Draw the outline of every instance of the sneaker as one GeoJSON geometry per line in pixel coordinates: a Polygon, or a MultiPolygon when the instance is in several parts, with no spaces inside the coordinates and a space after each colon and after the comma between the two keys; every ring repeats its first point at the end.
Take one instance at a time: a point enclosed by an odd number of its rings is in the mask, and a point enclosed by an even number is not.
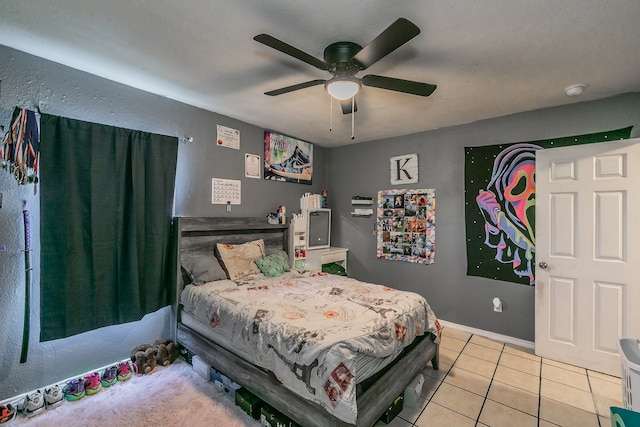
{"type": "Polygon", "coordinates": [[[131,366],[128,362],[121,362],[117,364],[117,377],[118,381],[125,381],[131,378],[132,375],[131,366]]]}
{"type": "Polygon", "coordinates": [[[86,394],[84,386],[84,380],[80,378],[74,379],[68,382],[65,386],[63,390],[64,395],[66,400],[71,401],[75,401],[83,398],[86,394]]]}
{"type": "Polygon", "coordinates": [[[26,395],[23,402],[18,405],[18,409],[21,413],[27,417],[31,417],[38,414],[42,412],[46,409],[45,405],[45,401],[42,392],[39,390],[35,391],[26,395]]]}
{"type": "Polygon", "coordinates": [[[108,387],[116,383],[118,379],[117,376],[117,368],[115,365],[105,369],[102,375],[101,379],[101,383],[103,387],[108,387]]]}
{"type": "Polygon", "coordinates": [[[63,402],[63,393],[61,388],[59,385],[55,385],[49,388],[45,388],[44,393],[44,398],[47,408],[52,408],[57,406],[63,402]]]}
{"type": "Polygon", "coordinates": [[[100,379],[100,375],[97,371],[93,373],[89,374],[84,377],[85,385],[84,383],[86,394],[91,395],[98,393],[102,388],[101,380],[100,379]]]}
{"type": "Polygon", "coordinates": [[[17,412],[15,408],[10,404],[5,404],[7,405],[2,404],[1,406],[0,404],[0,424],[2,424],[10,421],[15,418],[17,412]]]}

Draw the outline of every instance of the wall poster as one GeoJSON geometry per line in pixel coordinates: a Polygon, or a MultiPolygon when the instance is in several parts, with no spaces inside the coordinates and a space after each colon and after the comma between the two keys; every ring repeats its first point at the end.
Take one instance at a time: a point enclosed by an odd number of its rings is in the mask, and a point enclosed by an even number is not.
{"type": "Polygon", "coordinates": [[[395,189],[378,192],[377,227],[377,258],[408,262],[430,264],[434,263],[435,257],[435,189],[395,189]]]}
{"type": "Polygon", "coordinates": [[[598,133],[536,141],[484,146],[465,147],[465,212],[467,263],[467,275],[487,278],[528,285],[535,285],[535,154],[537,150],[564,146],[617,140],[630,138],[631,127],[598,133]]]}
{"type": "Polygon", "coordinates": [[[302,141],[283,135],[268,131],[264,132],[264,179],[279,181],[285,181],[312,185],[313,144],[302,141]]]}

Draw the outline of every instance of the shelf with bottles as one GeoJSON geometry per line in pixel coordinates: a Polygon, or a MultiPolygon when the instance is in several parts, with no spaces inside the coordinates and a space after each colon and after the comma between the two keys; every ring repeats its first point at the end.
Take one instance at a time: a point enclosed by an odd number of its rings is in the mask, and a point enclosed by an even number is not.
{"type": "Polygon", "coordinates": [[[293,268],[300,269],[304,269],[306,266],[307,251],[308,242],[306,224],[306,216],[303,214],[294,214],[290,223],[289,254],[290,262],[293,268]]]}

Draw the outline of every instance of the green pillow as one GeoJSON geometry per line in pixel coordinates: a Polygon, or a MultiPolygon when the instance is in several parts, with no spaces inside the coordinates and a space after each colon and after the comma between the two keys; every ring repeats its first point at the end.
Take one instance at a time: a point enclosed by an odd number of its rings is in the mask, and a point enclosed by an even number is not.
{"type": "Polygon", "coordinates": [[[281,254],[277,253],[262,258],[258,258],[254,260],[255,263],[264,275],[270,277],[276,277],[281,275],[291,270],[287,261],[281,254]]]}

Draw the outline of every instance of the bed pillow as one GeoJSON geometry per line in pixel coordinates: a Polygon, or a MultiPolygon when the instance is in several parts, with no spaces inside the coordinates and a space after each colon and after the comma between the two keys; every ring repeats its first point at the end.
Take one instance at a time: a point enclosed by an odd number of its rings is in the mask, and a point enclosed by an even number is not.
{"type": "Polygon", "coordinates": [[[280,254],[285,261],[289,264],[289,267],[293,267],[290,263],[290,259],[287,252],[284,250],[271,247],[272,248],[266,248],[266,253],[267,255],[280,254]]]}
{"type": "Polygon", "coordinates": [[[188,261],[184,262],[182,266],[183,270],[183,279],[185,282],[188,280],[195,285],[200,285],[204,283],[220,280],[227,279],[227,276],[219,261],[213,253],[209,255],[194,255],[190,257],[188,261]]]}
{"type": "Polygon", "coordinates": [[[258,258],[265,256],[265,251],[263,239],[253,241],[235,245],[231,244],[221,244],[219,242],[216,246],[218,256],[229,279],[234,281],[249,275],[260,273],[259,269],[253,261],[258,258]]]}
{"type": "Polygon", "coordinates": [[[290,270],[289,264],[286,260],[281,254],[280,253],[269,255],[263,258],[258,258],[254,260],[255,263],[264,275],[270,277],[276,277],[281,275],[290,270]]]}

